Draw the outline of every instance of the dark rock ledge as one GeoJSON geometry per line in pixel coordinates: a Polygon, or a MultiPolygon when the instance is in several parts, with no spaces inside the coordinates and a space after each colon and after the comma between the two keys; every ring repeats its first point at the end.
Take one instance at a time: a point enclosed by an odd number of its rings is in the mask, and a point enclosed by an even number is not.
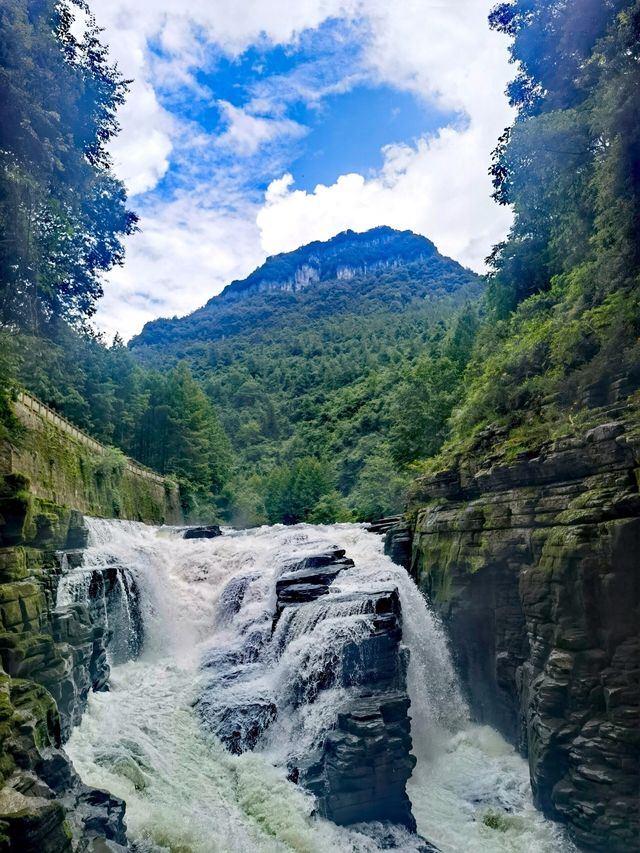
{"type": "Polygon", "coordinates": [[[219,525],[208,525],[206,526],[200,526],[188,527],[184,530],[182,538],[189,540],[190,539],[208,539],[217,537],[223,535],[219,525]]]}
{"type": "MultiPolygon", "coordinates": [[[[338,685],[353,690],[347,711],[338,714],[317,753],[289,766],[289,776],[316,795],[320,814],[341,825],[378,821],[400,824],[415,832],[416,826],[405,786],[417,761],[413,755],[406,678],[408,651],[402,644],[402,616],[397,588],[371,593],[364,592],[337,596],[342,606],[349,601],[368,623],[368,632],[360,641],[347,641],[338,660],[331,659],[314,684],[293,684],[283,712],[315,699],[322,690],[338,685]]],[[[327,594],[334,579],[354,566],[341,549],[334,548],[286,565],[276,584],[277,603],[270,635],[248,639],[245,651],[229,654],[222,649],[208,661],[212,671],[211,687],[196,704],[205,723],[236,753],[255,748],[265,730],[277,719],[279,701],[266,697],[251,697],[243,705],[224,706],[224,684],[241,682],[248,663],[260,666],[260,656],[271,642],[287,644],[286,631],[279,633],[280,624],[287,626],[286,611],[314,606],[327,594]]],[[[235,613],[247,585],[236,579],[225,600],[235,613]]],[[[327,608],[314,609],[314,617],[325,618],[331,614],[331,597],[327,597],[327,608]]],[[[425,851],[436,849],[425,843],[425,851]]]]}

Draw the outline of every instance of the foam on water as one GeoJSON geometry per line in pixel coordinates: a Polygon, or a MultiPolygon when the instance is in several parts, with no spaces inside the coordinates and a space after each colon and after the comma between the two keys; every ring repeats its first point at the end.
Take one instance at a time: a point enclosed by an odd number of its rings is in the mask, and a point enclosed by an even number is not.
{"type": "Polygon", "coordinates": [[[312,702],[283,703],[294,683],[313,684],[315,670],[349,637],[363,630],[362,601],[349,597],[353,592],[399,589],[402,604],[404,641],[410,648],[409,682],[414,750],[419,760],[409,791],[420,832],[447,853],[474,851],[525,853],[568,853],[573,849],[557,828],[532,809],[526,764],[494,731],[472,726],[454,674],[442,629],[406,572],[381,554],[382,540],[355,525],[274,527],[229,534],[212,540],[183,540],[169,531],[135,523],[89,520],[90,540],[83,567],[70,571],[61,590],[82,589],[79,575],[94,567],[125,566],[138,587],[144,625],[144,648],[139,659],[112,667],[111,692],[92,694],[81,725],[75,729],[67,748],[85,783],[108,789],[126,800],[129,835],[141,853],[300,851],[372,853],[377,850],[417,851],[420,843],[402,828],[389,833],[382,825],[342,829],[314,815],[314,800],[286,777],[286,760],[314,743],[349,697],[340,687],[323,690],[312,702]],[[343,547],[356,566],[338,576],[324,600],[285,615],[278,626],[283,642],[272,642],[273,656],[263,665],[247,664],[238,683],[216,685],[216,656],[239,649],[270,628],[275,602],[275,581],[287,561],[330,546],[343,547]],[[213,685],[213,690],[248,691],[278,701],[278,719],[254,752],[233,756],[204,728],[192,705],[213,685]],[[228,604],[241,588],[241,604],[236,612],[228,604]],[[497,829],[482,822],[486,815],[498,815],[497,829]]]}

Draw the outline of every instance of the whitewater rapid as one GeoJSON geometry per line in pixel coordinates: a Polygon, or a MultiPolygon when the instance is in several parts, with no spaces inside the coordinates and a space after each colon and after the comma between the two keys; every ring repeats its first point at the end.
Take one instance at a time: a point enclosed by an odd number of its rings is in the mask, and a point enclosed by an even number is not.
{"type": "Polygon", "coordinates": [[[66,748],[85,783],[107,789],[126,801],[128,834],[138,853],[242,853],[292,851],[303,853],[368,853],[379,850],[420,851],[420,840],[403,829],[374,825],[340,828],[314,814],[314,799],[286,777],[289,756],[309,748],[346,699],[339,689],[323,691],[317,701],[289,711],[285,701],[290,680],[321,665],[331,645],[360,630],[357,608],[337,607],[341,594],[398,587],[402,607],[404,644],[411,650],[408,677],[414,750],[418,763],[408,787],[419,832],[445,853],[571,853],[574,849],[557,825],[545,820],[532,806],[526,764],[494,730],[470,724],[441,627],[406,572],[382,554],[382,539],[355,525],[266,527],[203,540],[183,540],[174,530],[133,523],[86,519],[91,534],[82,565],[63,577],[58,600],[60,607],[87,594],[90,572],[115,565],[126,568],[120,602],[111,618],[114,635],[110,692],[92,693],[81,724],[74,731],[66,748]],[[270,626],[275,605],[275,580],[285,561],[333,545],[343,548],[356,565],[333,581],[333,617],[318,626],[277,626],[295,633],[283,656],[247,674],[241,688],[216,681],[216,655],[234,651],[241,638],[270,626]],[[216,697],[246,687],[281,703],[276,724],[251,752],[233,756],[205,727],[197,710],[203,696],[216,697]],[[140,657],[121,663],[127,632],[134,648],[138,626],[129,603],[133,586],[144,620],[144,643],[140,657]],[[225,597],[236,581],[247,585],[240,610],[230,615],[225,597]]]}

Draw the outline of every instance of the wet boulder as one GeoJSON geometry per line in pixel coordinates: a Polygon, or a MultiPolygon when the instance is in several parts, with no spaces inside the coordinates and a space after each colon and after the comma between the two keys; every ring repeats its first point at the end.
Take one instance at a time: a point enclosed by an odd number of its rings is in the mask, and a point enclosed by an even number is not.
{"type": "Polygon", "coordinates": [[[182,539],[210,539],[223,535],[219,525],[213,525],[189,527],[185,530],[182,539]]]}
{"type": "Polygon", "coordinates": [[[285,572],[276,582],[276,594],[279,612],[287,605],[310,602],[327,593],[329,587],[340,573],[346,569],[353,567],[353,561],[345,557],[342,549],[335,549],[307,557],[294,564],[290,564],[285,572]]]}
{"type": "Polygon", "coordinates": [[[317,796],[319,812],[340,825],[379,821],[402,825],[414,833],[416,826],[405,786],[417,761],[411,752],[412,745],[408,712],[410,701],[406,691],[408,649],[402,645],[402,618],[400,598],[396,588],[328,596],[329,588],[339,575],[354,565],[341,550],[336,549],[310,557],[293,565],[278,579],[276,586],[278,613],[282,615],[292,608],[296,617],[313,608],[312,617],[306,622],[310,626],[343,612],[357,614],[364,629],[353,639],[346,640],[338,657],[327,656],[326,668],[314,671],[315,685],[302,674],[294,678],[293,693],[301,701],[314,702],[322,690],[338,686],[351,690],[347,711],[339,713],[318,751],[299,766],[289,767],[290,775],[317,796]]]}
{"type": "MultiPolygon", "coordinates": [[[[307,743],[289,745],[287,764],[289,778],[316,795],[319,814],[342,825],[379,821],[415,833],[416,826],[405,787],[417,760],[413,757],[406,677],[409,650],[402,644],[402,615],[400,597],[396,586],[360,590],[340,589],[336,580],[355,566],[342,549],[333,547],[285,561],[275,573],[275,610],[256,626],[259,642],[249,642],[251,632],[237,637],[235,646],[211,650],[202,666],[210,680],[194,704],[205,725],[235,754],[255,749],[286,731],[288,738],[301,719],[315,718],[319,729],[307,743]],[[330,691],[335,689],[341,699],[333,706],[330,691]]],[[[240,575],[230,581],[220,597],[222,610],[233,619],[241,611],[250,579],[240,575]]]]}
{"type": "Polygon", "coordinates": [[[309,767],[303,777],[305,785],[318,797],[321,813],[336,823],[344,825],[369,821],[384,821],[405,826],[415,833],[416,825],[405,786],[417,761],[411,752],[410,720],[408,715],[409,699],[405,693],[387,693],[383,695],[364,692],[354,699],[349,712],[338,714],[337,727],[327,735],[322,753],[317,761],[309,767]]]}
{"type": "Polygon", "coordinates": [[[274,702],[267,700],[257,700],[225,709],[216,721],[215,732],[231,753],[238,755],[254,749],[260,737],[275,719],[277,715],[277,708],[274,702]]]}

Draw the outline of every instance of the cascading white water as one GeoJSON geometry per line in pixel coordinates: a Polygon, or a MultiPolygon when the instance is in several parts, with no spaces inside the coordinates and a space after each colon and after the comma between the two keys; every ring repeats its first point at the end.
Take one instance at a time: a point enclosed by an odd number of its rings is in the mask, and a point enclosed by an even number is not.
{"type": "Polygon", "coordinates": [[[126,799],[129,835],[141,853],[215,851],[332,851],[419,850],[419,840],[399,827],[391,835],[381,826],[341,828],[313,815],[314,799],[287,778],[287,761],[313,747],[349,697],[343,687],[331,684],[308,704],[305,692],[349,638],[357,638],[366,630],[361,593],[398,588],[402,605],[404,642],[411,652],[408,674],[414,748],[419,763],[408,787],[420,833],[447,853],[510,851],[517,853],[566,853],[574,849],[556,826],[543,819],[531,805],[526,765],[493,730],[470,725],[441,628],[408,575],[382,554],[382,539],[355,525],[276,527],[229,533],[212,540],[182,540],[173,531],[132,523],[88,519],[90,539],[83,566],[70,572],[61,586],[62,598],[82,588],[81,573],[116,565],[127,571],[135,583],[144,627],[144,644],[139,658],[112,667],[111,692],[93,694],[81,724],[73,733],[67,748],[83,780],[126,799]],[[336,577],[328,595],[301,610],[291,609],[284,614],[266,651],[252,656],[271,630],[275,601],[275,581],[287,562],[332,545],[343,548],[356,565],[336,577]],[[251,752],[233,756],[202,723],[249,697],[269,710],[277,706],[277,716],[251,752]]]}

